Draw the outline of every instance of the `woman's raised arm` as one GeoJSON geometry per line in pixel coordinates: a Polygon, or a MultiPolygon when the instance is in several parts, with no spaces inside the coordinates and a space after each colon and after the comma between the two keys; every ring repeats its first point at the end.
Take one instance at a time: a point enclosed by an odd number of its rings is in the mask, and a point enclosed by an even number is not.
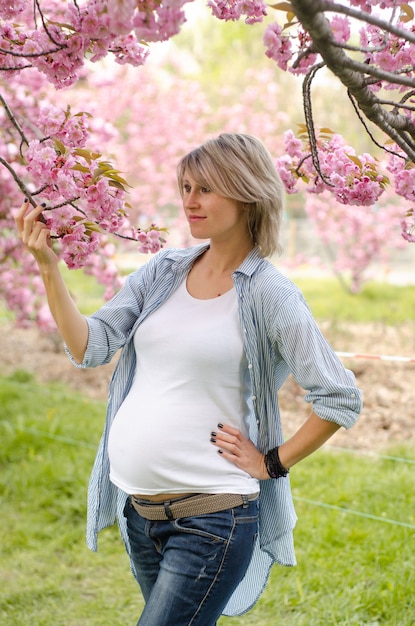
{"type": "Polygon", "coordinates": [[[41,220],[41,214],[45,207],[39,206],[31,208],[26,200],[15,217],[15,221],[20,238],[37,262],[41,276],[45,286],[49,307],[58,328],[60,335],[67,345],[74,359],[80,364],[83,360],[88,340],[88,325],[86,320],[79,311],[72,298],[65,284],[60,271],[57,257],[52,248],[51,242],[50,231],[46,225],[41,220]]]}

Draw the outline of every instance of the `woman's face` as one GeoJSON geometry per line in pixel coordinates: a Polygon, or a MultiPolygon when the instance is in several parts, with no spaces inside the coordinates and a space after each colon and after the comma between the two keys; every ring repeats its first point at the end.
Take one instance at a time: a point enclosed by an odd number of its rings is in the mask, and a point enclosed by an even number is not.
{"type": "Polygon", "coordinates": [[[183,206],[192,236],[198,239],[209,239],[213,241],[228,241],[238,239],[244,242],[249,234],[247,223],[246,212],[239,201],[224,197],[209,190],[209,188],[199,185],[186,170],[184,174],[182,194],[183,206]]]}

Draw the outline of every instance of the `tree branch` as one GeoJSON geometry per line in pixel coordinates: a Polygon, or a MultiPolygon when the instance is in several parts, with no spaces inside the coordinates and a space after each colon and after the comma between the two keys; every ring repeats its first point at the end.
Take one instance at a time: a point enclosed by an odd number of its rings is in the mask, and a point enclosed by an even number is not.
{"type": "Polygon", "coordinates": [[[325,66],[324,62],[313,66],[303,81],[303,103],[308,136],[310,141],[310,147],[312,162],[316,171],[324,183],[331,187],[335,186],[331,182],[323,173],[320,166],[320,162],[318,154],[317,138],[316,138],[314,122],[312,113],[311,94],[311,84],[318,70],[325,66]]]}
{"type": "Polygon", "coordinates": [[[36,202],[34,201],[30,192],[24,183],[9,163],[4,159],[0,155],[0,163],[9,171],[19,188],[22,192],[24,196],[28,198],[33,206],[36,206],[36,202]]]}
{"type": "MultiPolygon", "coordinates": [[[[411,43],[415,43],[415,33],[392,24],[378,17],[374,14],[370,14],[350,7],[325,0],[317,0],[310,2],[314,5],[318,5],[317,11],[322,12],[331,12],[340,13],[372,25],[376,26],[383,31],[385,31],[411,42],[411,43]]],[[[297,3],[295,0],[291,0],[294,7],[297,3]]],[[[306,3],[300,0],[299,4],[305,5],[306,3]]],[[[297,15],[295,8],[294,11],[297,15]]]]}
{"type": "MultiPolygon", "coordinates": [[[[7,50],[3,48],[0,48],[0,53],[11,56],[21,58],[37,58],[43,56],[47,56],[59,52],[67,47],[66,45],[55,44],[60,46],[57,48],[35,53],[28,53],[16,52],[12,50],[7,50]]],[[[23,69],[20,67],[18,68],[10,68],[13,69],[23,69]]],[[[0,68],[2,71],[5,68],[0,68]]]]}
{"type": "MultiPolygon", "coordinates": [[[[32,64],[25,64],[27,65],[12,66],[8,67],[4,67],[4,66],[0,68],[0,71],[11,72],[15,72],[20,71],[23,69],[25,69],[33,67],[32,64]]],[[[1,53],[1,49],[0,51],[1,53]]]]}
{"type": "Polygon", "coordinates": [[[0,93],[0,101],[4,108],[12,124],[16,129],[21,137],[21,141],[19,147],[19,152],[21,156],[23,156],[22,151],[22,146],[24,142],[27,146],[29,143],[24,132],[13,113],[6,102],[2,95],[0,93]]]}
{"type": "Polygon", "coordinates": [[[61,44],[57,42],[51,34],[46,23],[45,19],[38,0],[33,0],[35,1],[35,5],[40,15],[43,27],[47,35],[54,45],[59,46],[57,47],[63,48],[68,47],[64,44],[61,44]]]}
{"type": "Polygon", "coordinates": [[[393,84],[397,84],[410,87],[414,87],[414,78],[402,76],[403,73],[407,73],[415,69],[413,66],[407,69],[400,70],[399,72],[389,72],[369,64],[356,61],[345,55],[347,67],[354,71],[372,76],[380,80],[383,80],[393,84]]]}
{"type": "MultiPolygon", "coordinates": [[[[344,84],[367,119],[384,131],[407,155],[415,163],[415,143],[411,137],[415,137],[415,126],[408,116],[403,115],[396,111],[388,111],[383,109],[379,100],[369,88],[365,75],[368,71],[368,66],[362,63],[353,62],[336,44],[328,21],[323,11],[332,11],[339,6],[325,0],[291,0],[291,5],[296,16],[310,36],[316,49],[334,75],[344,84]]],[[[394,34],[407,37],[408,32],[400,28],[399,32],[395,29],[394,34]]],[[[381,26],[381,20],[370,20],[377,25],[381,26]]],[[[355,16],[355,10],[344,13],[355,16]]],[[[414,87],[414,81],[408,80],[408,85],[414,87]]],[[[359,11],[359,19],[363,19],[363,14],[359,11]]],[[[410,40],[415,41],[415,33],[410,40]]]]}
{"type": "Polygon", "coordinates": [[[368,127],[365,120],[362,116],[360,112],[354,97],[348,90],[348,96],[351,102],[356,114],[362,125],[366,131],[372,142],[378,147],[389,153],[395,156],[401,157],[401,155],[390,149],[384,146],[378,142],[368,127]]]}
{"type": "Polygon", "coordinates": [[[391,106],[397,109],[403,109],[411,111],[415,111],[415,105],[405,104],[405,101],[409,98],[413,97],[415,94],[415,90],[406,94],[400,101],[396,101],[384,99],[379,98],[379,103],[386,106],[391,106]]]}

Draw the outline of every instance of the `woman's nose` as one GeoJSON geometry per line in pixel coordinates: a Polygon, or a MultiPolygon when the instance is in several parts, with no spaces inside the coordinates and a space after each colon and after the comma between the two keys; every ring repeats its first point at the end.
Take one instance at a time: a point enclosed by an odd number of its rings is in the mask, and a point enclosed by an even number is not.
{"type": "Polygon", "coordinates": [[[199,202],[197,194],[193,189],[191,192],[187,193],[184,199],[184,205],[189,208],[193,207],[197,207],[199,204],[199,202]]]}

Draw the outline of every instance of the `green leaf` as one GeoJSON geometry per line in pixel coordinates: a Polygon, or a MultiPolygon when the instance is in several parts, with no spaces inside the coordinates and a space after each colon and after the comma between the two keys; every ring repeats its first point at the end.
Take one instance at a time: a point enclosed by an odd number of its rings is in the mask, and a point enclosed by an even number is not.
{"type": "Polygon", "coordinates": [[[288,22],[284,24],[283,29],[284,30],[285,30],[291,26],[294,19],[296,19],[296,15],[292,12],[287,12],[286,16],[288,21],[288,22]]]}
{"type": "Polygon", "coordinates": [[[113,170],[113,165],[107,162],[101,161],[97,164],[97,168],[101,173],[104,172],[108,171],[113,170]]]}
{"type": "Polygon", "coordinates": [[[359,158],[353,155],[347,154],[349,155],[345,155],[361,169],[363,168],[362,163],[359,158]]]}
{"type": "Polygon", "coordinates": [[[66,149],[63,143],[56,139],[54,139],[54,141],[56,149],[61,155],[65,155],[66,153],[66,149]]]}
{"type": "Polygon", "coordinates": [[[307,128],[306,124],[302,124],[298,123],[296,124],[297,128],[298,126],[299,132],[305,133],[303,132],[307,133],[307,128]]]}
{"type": "Polygon", "coordinates": [[[86,173],[87,173],[90,171],[89,168],[78,163],[71,168],[73,170],[80,171],[86,173]]]}
{"type": "Polygon", "coordinates": [[[400,6],[401,10],[400,19],[403,22],[408,22],[413,20],[414,18],[414,11],[412,7],[408,4],[404,4],[400,6]]]}
{"type": "Polygon", "coordinates": [[[94,222],[88,221],[82,221],[83,225],[90,231],[97,232],[102,234],[106,232],[105,231],[99,227],[99,225],[94,222]]]}
{"type": "Polygon", "coordinates": [[[55,25],[61,27],[61,28],[65,28],[73,32],[76,32],[73,26],[74,25],[68,24],[70,23],[65,23],[49,20],[48,23],[49,24],[55,25]]]}
{"type": "Polygon", "coordinates": [[[73,151],[75,155],[83,157],[89,163],[93,160],[94,160],[98,159],[101,155],[100,153],[92,152],[90,150],[78,148],[73,151]]]}
{"type": "Polygon", "coordinates": [[[129,186],[127,181],[116,173],[117,172],[111,173],[113,172],[105,172],[104,176],[105,176],[111,179],[112,180],[122,184],[125,185],[129,186]]]}
{"type": "Polygon", "coordinates": [[[114,180],[110,180],[109,185],[109,186],[114,187],[123,191],[126,191],[124,186],[123,184],[119,182],[114,180]]]}
{"type": "Polygon", "coordinates": [[[293,12],[292,4],[289,2],[279,2],[279,3],[268,5],[277,10],[278,10],[290,12],[293,12]]]}

